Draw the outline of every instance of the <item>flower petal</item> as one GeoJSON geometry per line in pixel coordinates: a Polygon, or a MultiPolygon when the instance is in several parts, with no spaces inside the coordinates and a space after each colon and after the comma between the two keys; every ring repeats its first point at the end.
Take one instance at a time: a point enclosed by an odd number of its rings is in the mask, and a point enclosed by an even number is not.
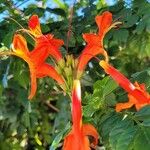
{"type": "Polygon", "coordinates": [[[78,148],[79,143],[76,143],[75,139],[74,141],[74,136],[72,132],[72,131],[65,137],[63,146],[63,150],[77,150],[78,148]]]}
{"type": "Polygon", "coordinates": [[[99,54],[101,54],[105,56],[106,61],[108,61],[108,57],[106,51],[101,47],[93,45],[87,45],[79,57],[78,62],[77,71],[77,75],[79,79],[80,77],[80,76],[85,68],[86,64],[87,66],[88,61],[94,57],[99,54]]]}
{"type": "Polygon", "coordinates": [[[24,37],[19,34],[15,34],[13,40],[13,51],[19,55],[23,55],[24,57],[24,55],[28,56],[29,55],[29,51],[27,47],[27,43],[24,37]]]}
{"type": "Polygon", "coordinates": [[[34,15],[30,17],[28,24],[30,30],[32,35],[36,36],[34,37],[40,37],[38,36],[42,35],[40,24],[39,19],[37,15],[34,15]]]}
{"type": "Polygon", "coordinates": [[[99,63],[101,67],[105,70],[105,72],[111,76],[120,86],[128,92],[131,93],[129,92],[133,92],[134,89],[135,91],[135,86],[122,74],[116,69],[112,66],[108,64],[108,63],[104,61],[100,61],[100,63],[99,63]]]}
{"type": "Polygon", "coordinates": [[[73,130],[78,136],[81,135],[82,121],[82,114],[81,99],[81,89],[80,82],[79,80],[75,80],[73,85],[72,100],[72,118],[73,126],[73,130]]]}
{"type": "Polygon", "coordinates": [[[90,147],[88,137],[87,137],[83,135],[81,136],[83,137],[77,137],[76,134],[75,135],[72,131],[65,137],[64,141],[63,150],[91,150],[90,147]]]}
{"type": "Polygon", "coordinates": [[[38,66],[42,64],[43,62],[44,64],[44,61],[48,58],[49,54],[48,49],[47,51],[47,47],[43,46],[36,46],[30,53],[30,57],[34,63],[34,64],[38,66]]]}
{"type": "Polygon", "coordinates": [[[41,36],[40,37],[36,39],[37,44],[36,47],[42,47],[40,48],[44,47],[48,49],[46,50],[50,53],[48,54],[54,57],[52,58],[56,58],[54,59],[58,61],[63,58],[62,57],[62,56],[59,50],[59,49],[64,43],[62,40],[56,39],[53,38],[53,35],[49,34],[41,36]]]}
{"type": "Polygon", "coordinates": [[[108,30],[112,23],[112,13],[111,13],[108,11],[107,11],[102,14],[103,15],[97,16],[95,18],[95,20],[98,26],[99,30],[99,36],[103,38],[104,36],[108,31],[108,30]]]}
{"type": "Polygon", "coordinates": [[[72,96],[72,118],[73,126],[71,132],[66,136],[64,141],[63,150],[90,150],[90,145],[88,137],[87,137],[88,135],[93,137],[94,138],[93,147],[95,147],[97,143],[98,135],[96,129],[91,125],[82,125],[82,115],[81,98],[81,93],[80,80],[74,80],[72,96]]]}
{"type": "Polygon", "coordinates": [[[96,34],[84,33],[83,36],[84,40],[89,44],[96,45],[101,47],[102,46],[100,41],[101,41],[100,37],[97,35],[96,34]]]}
{"type": "Polygon", "coordinates": [[[83,134],[86,136],[92,136],[93,137],[92,146],[93,147],[95,148],[98,142],[98,136],[99,136],[97,131],[95,127],[89,124],[85,124],[82,126],[83,134]]]}
{"type": "Polygon", "coordinates": [[[129,96],[129,102],[125,103],[120,103],[116,105],[116,111],[121,111],[123,109],[129,108],[133,106],[135,103],[136,108],[138,109],[144,105],[149,104],[150,104],[150,96],[145,90],[145,88],[143,84],[141,84],[135,83],[134,85],[122,74],[116,69],[112,66],[108,64],[108,63],[104,61],[100,61],[100,66],[104,69],[106,73],[110,75],[122,88],[128,92],[129,96]]]}
{"type": "Polygon", "coordinates": [[[139,104],[148,103],[150,102],[150,98],[149,94],[145,91],[142,91],[138,89],[136,89],[130,93],[131,95],[135,97],[138,101],[139,104]]]}
{"type": "Polygon", "coordinates": [[[63,44],[64,46],[64,41],[62,40],[53,38],[51,41],[52,45],[55,47],[57,48],[55,49],[59,49],[63,44]]]}
{"type": "Polygon", "coordinates": [[[119,112],[123,110],[123,109],[127,109],[132,107],[134,104],[135,103],[127,102],[125,103],[120,103],[116,104],[116,112],[119,112]]]}
{"type": "Polygon", "coordinates": [[[43,77],[48,76],[52,78],[58,82],[58,84],[64,84],[64,81],[60,74],[58,74],[56,70],[55,70],[53,66],[49,65],[50,64],[43,63],[42,65],[38,66],[37,67],[36,72],[36,76],[39,78],[43,77]]]}
{"type": "Polygon", "coordinates": [[[36,77],[36,73],[34,67],[29,65],[30,72],[31,84],[31,88],[30,93],[28,97],[28,99],[30,99],[31,100],[34,96],[36,92],[37,88],[36,77]]]}

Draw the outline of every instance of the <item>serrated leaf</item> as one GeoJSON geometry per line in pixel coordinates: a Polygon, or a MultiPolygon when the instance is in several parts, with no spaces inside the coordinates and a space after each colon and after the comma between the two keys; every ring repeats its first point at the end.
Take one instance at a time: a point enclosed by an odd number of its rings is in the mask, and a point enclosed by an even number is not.
{"type": "Polygon", "coordinates": [[[103,93],[105,96],[109,94],[117,88],[118,86],[115,81],[110,78],[109,78],[104,88],[103,93]]]}
{"type": "Polygon", "coordinates": [[[96,109],[92,108],[94,107],[90,105],[85,105],[87,106],[83,106],[83,115],[86,117],[93,117],[91,116],[95,113],[96,109]]]}
{"type": "Polygon", "coordinates": [[[122,42],[126,42],[129,35],[129,34],[128,30],[124,29],[119,29],[121,30],[117,30],[115,31],[113,36],[117,41],[122,42]]]}
{"type": "Polygon", "coordinates": [[[150,127],[150,118],[148,118],[142,122],[142,125],[145,126],[150,127]]]}
{"type": "Polygon", "coordinates": [[[131,27],[136,24],[139,18],[136,14],[128,16],[127,15],[127,19],[124,25],[127,27],[131,27]]]}
{"type": "Polygon", "coordinates": [[[150,106],[148,106],[150,105],[146,106],[141,109],[137,112],[135,114],[135,118],[139,120],[143,120],[150,119],[150,106]]]}
{"type": "Polygon", "coordinates": [[[137,34],[141,34],[145,28],[146,26],[145,22],[141,21],[140,21],[137,26],[135,30],[135,31],[137,34]]]}
{"type": "Polygon", "coordinates": [[[117,123],[119,124],[115,124],[117,125],[113,128],[112,129],[109,135],[110,147],[111,145],[112,150],[116,150],[116,146],[119,139],[124,132],[124,130],[125,132],[127,128],[133,125],[133,121],[128,119],[124,119],[126,120],[121,120],[123,121],[119,120],[121,121],[117,123]]]}
{"type": "Polygon", "coordinates": [[[107,138],[108,138],[111,131],[112,131],[113,127],[117,125],[119,121],[120,123],[121,119],[121,116],[117,114],[113,113],[115,114],[113,114],[100,124],[102,131],[101,129],[101,133],[104,139],[107,140],[107,138]]]}
{"type": "Polygon", "coordinates": [[[150,69],[150,68],[147,68],[147,69],[140,72],[137,72],[131,75],[133,76],[131,76],[134,80],[135,81],[139,81],[140,83],[144,83],[148,85],[150,84],[150,79],[149,81],[150,75],[149,73],[150,69]]]}
{"type": "Polygon", "coordinates": [[[142,127],[138,130],[140,131],[136,131],[138,132],[138,136],[137,134],[135,141],[134,142],[134,149],[137,150],[143,150],[141,149],[145,150],[149,150],[150,148],[150,127],[148,128],[146,127],[142,127]]]}
{"type": "Polygon", "coordinates": [[[98,89],[98,91],[101,87],[105,87],[104,86],[107,82],[109,79],[108,75],[107,77],[106,77],[101,80],[96,81],[94,84],[94,90],[98,89]]]}
{"type": "Polygon", "coordinates": [[[129,127],[128,129],[124,130],[124,132],[120,135],[122,136],[119,136],[116,147],[116,150],[131,150],[133,146],[133,141],[134,143],[135,136],[137,132],[137,128],[133,126],[134,127],[129,127]]]}

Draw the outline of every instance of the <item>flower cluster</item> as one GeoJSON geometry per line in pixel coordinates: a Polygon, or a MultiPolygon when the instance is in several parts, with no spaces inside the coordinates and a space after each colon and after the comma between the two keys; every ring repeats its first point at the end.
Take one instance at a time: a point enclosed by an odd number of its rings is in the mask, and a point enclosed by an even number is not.
{"type": "Polygon", "coordinates": [[[28,25],[28,29],[21,29],[20,31],[26,32],[33,38],[35,42],[33,50],[29,51],[26,39],[20,34],[15,34],[13,38],[12,46],[11,51],[7,52],[2,52],[1,55],[14,55],[21,58],[26,61],[29,67],[30,72],[31,84],[31,90],[28,99],[32,99],[35,95],[37,88],[37,78],[42,78],[48,76],[56,81],[61,88],[66,93],[71,96],[72,110],[72,129],[69,134],[65,138],[63,148],[65,150],[89,150],[90,147],[95,148],[98,142],[98,134],[94,126],[87,124],[82,124],[82,116],[81,93],[80,80],[87,64],[90,60],[98,55],[104,55],[105,60],[100,61],[100,65],[105,71],[108,74],[126,91],[128,92],[129,102],[116,104],[116,111],[118,112],[131,107],[135,105],[136,109],[139,110],[144,106],[150,104],[150,95],[146,92],[144,84],[140,84],[136,82],[133,84],[122,74],[119,71],[109,64],[109,61],[107,53],[104,48],[103,40],[107,32],[112,28],[116,27],[121,22],[113,22],[112,15],[110,12],[106,11],[101,15],[96,16],[95,20],[98,27],[98,33],[84,33],[83,38],[87,43],[80,56],[74,59],[72,55],[68,55],[64,57],[61,53],[60,48],[64,44],[63,40],[57,39],[51,34],[43,34],[40,25],[39,19],[37,15],[33,15],[29,20],[28,25]],[[54,60],[54,65],[47,63],[48,56],[54,60]],[[91,142],[88,138],[88,136],[91,136],[93,140],[91,142]]]}

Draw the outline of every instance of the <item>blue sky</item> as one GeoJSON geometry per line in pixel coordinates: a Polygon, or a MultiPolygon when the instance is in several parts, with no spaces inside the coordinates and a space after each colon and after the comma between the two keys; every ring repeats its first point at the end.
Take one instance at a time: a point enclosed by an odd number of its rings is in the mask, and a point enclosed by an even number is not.
{"type": "MultiPolygon", "coordinates": [[[[41,5],[41,1],[37,2],[36,0],[26,0],[24,4],[22,4],[21,0],[20,2],[16,1],[18,0],[13,0],[16,5],[16,7],[19,6],[18,8],[21,10],[28,6],[29,5],[35,3],[41,5]],[[17,2],[19,3],[15,3],[17,2]]],[[[48,6],[51,8],[56,8],[57,6],[57,4],[53,2],[55,1],[53,0],[48,0],[47,4],[45,5],[48,6]]],[[[8,16],[8,12],[6,10],[5,13],[0,14],[0,20],[4,19],[3,18],[8,16]]],[[[110,5],[114,5],[117,0],[106,0],[107,4],[110,5]]],[[[72,4],[74,0],[65,0],[65,2],[69,5],[71,5],[72,4]]],[[[133,0],[124,0],[129,4],[131,4],[129,3],[133,0]]],[[[150,0],[146,0],[149,2],[150,2],[150,0]]],[[[96,1],[98,0],[94,0],[96,1]]]]}
{"type": "MultiPolygon", "coordinates": [[[[22,1],[18,2],[17,0],[13,0],[14,3],[16,7],[20,10],[22,10],[28,6],[28,5],[33,4],[38,4],[39,6],[43,4],[42,3],[41,1],[37,2],[36,0],[26,0],[28,1],[23,0],[26,2],[24,3],[20,2],[22,1]]],[[[56,3],[55,4],[53,0],[48,0],[46,4],[46,6],[49,6],[50,8],[54,8],[58,7],[56,3]]],[[[8,12],[6,10],[5,12],[0,14],[0,21],[4,18],[8,16],[8,12]]],[[[72,0],[65,0],[65,2],[69,5],[73,4],[72,3],[72,0]]]]}

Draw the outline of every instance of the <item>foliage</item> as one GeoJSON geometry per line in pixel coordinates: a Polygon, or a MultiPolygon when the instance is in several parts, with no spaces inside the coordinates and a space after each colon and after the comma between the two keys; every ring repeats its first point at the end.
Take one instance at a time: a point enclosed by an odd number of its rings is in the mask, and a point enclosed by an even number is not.
{"type": "MultiPolygon", "coordinates": [[[[54,7],[48,4],[48,0],[40,1],[34,1],[26,6],[25,0],[6,1],[0,0],[0,13],[2,14],[0,24],[0,50],[9,50],[14,33],[22,27],[26,27],[29,16],[36,13],[41,19],[42,23],[42,31],[45,33],[53,33],[56,37],[64,40],[66,45],[61,48],[62,54],[70,53],[77,57],[83,49],[85,44],[82,38],[82,33],[96,32],[97,28],[94,19],[96,15],[108,10],[112,12],[115,19],[123,22],[119,28],[111,30],[104,39],[104,45],[110,57],[110,62],[123,73],[134,81],[138,81],[145,84],[150,92],[150,69],[149,67],[150,61],[150,3],[147,1],[134,0],[127,4],[125,1],[120,1],[111,6],[104,1],[82,0],[74,5],[74,10],[73,19],[71,25],[71,36],[69,40],[68,51],[66,51],[67,38],[67,34],[69,27],[69,19],[70,11],[69,6],[72,4],[65,1],[57,0],[53,1],[54,7]]],[[[49,149],[53,150],[61,147],[63,138],[70,129],[70,99],[60,91],[53,80],[49,78],[39,79],[38,84],[38,91],[33,101],[28,101],[27,97],[29,89],[29,73],[27,68],[27,64],[15,57],[11,58],[3,57],[0,61],[0,145],[0,149],[4,150],[17,149],[15,150],[26,149],[38,149],[40,150],[49,149]]],[[[84,122],[92,123],[98,130],[100,135],[99,146],[103,146],[109,150],[141,150],[144,146],[144,150],[149,150],[150,144],[150,106],[145,106],[138,112],[133,108],[117,113],[115,111],[115,104],[118,102],[123,102],[127,99],[127,95],[123,91],[111,78],[105,77],[104,73],[94,58],[87,67],[82,82],[83,112],[84,122]]],[[[33,41],[28,35],[24,35],[27,37],[30,49],[33,47],[33,41]]]]}

